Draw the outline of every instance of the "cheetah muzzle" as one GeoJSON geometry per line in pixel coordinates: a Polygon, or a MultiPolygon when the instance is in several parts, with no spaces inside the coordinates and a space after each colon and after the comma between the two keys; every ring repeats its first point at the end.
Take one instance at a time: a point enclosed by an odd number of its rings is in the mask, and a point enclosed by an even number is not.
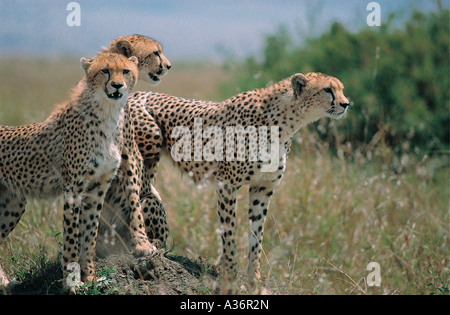
{"type": "Polygon", "coordinates": [[[122,98],[123,96],[124,95],[120,92],[118,90],[112,93],[109,93],[105,90],[106,93],[108,98],[115,100],[118,100],[122,98]]]}

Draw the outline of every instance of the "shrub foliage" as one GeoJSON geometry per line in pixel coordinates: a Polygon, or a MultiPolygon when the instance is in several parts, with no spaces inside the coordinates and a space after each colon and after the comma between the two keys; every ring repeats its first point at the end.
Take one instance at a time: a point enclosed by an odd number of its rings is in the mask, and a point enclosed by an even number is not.
{"type": "Polygon", "coordinates": [[[223,96],[229,96],[237,92],[262,87],[282,79],[296,72],[321,72],[336,76],[344,83],[346,96],[354,103],[345,122],[337,124],[337,131],[343,135],[343,141],[350,141],[354,144],[368,143],[379,138],[396,151],[413,149],[427,152],[449,149],[449,20],[449,10],[441,7],[435,12],[423,13],[418,11],[413,11],[408,19],[400,26],[396,23],[397,19],[393,13],[380,27],[367,27],[356,32],[349,31],[341,24],[336,22],[319,37],[307,39],[301,44],[297,44],[286,28],[280,27],[278,31],[266,37],[262,57],[250,56],[243,61],[229,60],[227,67],[233,75],[234,81],[222,85],[223,96]]]}

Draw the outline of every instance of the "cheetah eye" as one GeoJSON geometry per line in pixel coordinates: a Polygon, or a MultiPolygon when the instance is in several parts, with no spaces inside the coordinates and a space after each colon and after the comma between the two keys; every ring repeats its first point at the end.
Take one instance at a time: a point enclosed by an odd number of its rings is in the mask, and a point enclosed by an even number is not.
{"type": "Polygon", "coordinates": [[[155,51],[153,54],[159,57],[160,55],[159,51],[155,51]]]}
{"type": "Polygon", "coordinates": [[[131,71],[127,69],[125,69],[124,71],[123,69],[123,74],[126,75],[131,71]]]}
{"type": "Polygon", "coordinates": [[[332,94],[332,89],[329,87],[322,89],[327,93],[332,94]]]}
{"type": "Polygon", "coordinates": [[[105,74],[109,74],[109,69],[105,68],[100,71],[105,74]]]}

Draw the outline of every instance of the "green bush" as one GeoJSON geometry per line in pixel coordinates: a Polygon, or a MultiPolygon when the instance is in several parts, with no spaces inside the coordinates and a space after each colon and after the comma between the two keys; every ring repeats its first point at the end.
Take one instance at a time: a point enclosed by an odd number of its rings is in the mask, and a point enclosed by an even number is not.
{"type": "Polygon", "coordinates": [[[440,8],[435,12],[423,13],[415,10],[401,28],[394,25],[395,15],[391,14],[381,27],[368,27],[355,32],[350,32],[342,25],[336,22],[321,37],[308,39],[301,45],[295,43],[286,28],[282,27],[274,34],[266,36],[265,45],[261,58],[252,55],[243,61],[229,60],[226,67],[233,75],[233,80],[229,83],[224,83],[221,88],[224,97],[232,95],[237,92],[262,87],[282,79],[296,72],[321,72],[336,76],[344,83],[346,96],[350,98],[353,104],[345,122],[337,124],[338,132],[344,135],[343,141],[351,141],[355,144],[368,143],[373,140],[375,135],[396,151],[410,150],[423,151],[449,150],[449,19],[449,10],[440,8]]]}

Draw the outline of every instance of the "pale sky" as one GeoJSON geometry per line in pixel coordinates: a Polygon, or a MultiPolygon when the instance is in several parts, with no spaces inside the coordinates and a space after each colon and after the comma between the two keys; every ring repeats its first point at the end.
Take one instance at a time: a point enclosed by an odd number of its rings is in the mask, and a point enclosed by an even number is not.
{"type": "MultiPolygon", "coordinates": [[[[110,0],[79,0],[81,26],[68,26],[66,20],[69,13],[65,8],[70,1],[57,0],[0,0],[0,55],[54,56],[58,55],[91,56],[117,36],[127,35],[136,33],[146,35],[159,41],[164,47],[164,53],[172,59],[185,60],[220,59],[223,51],[241,57],[261,51],[265,35],[274,33],[280,25],[285,25],[300,43],[307,34],[318,35],[329,27],[332,22],[337,20],[350,30],[367,27],[366,19],[369,12],[366,8],[370,1],[356,0],[157,0],[140,1],[110,0]]],[[[435,1],[425,0],[383,0],[378,2],[381,8],[381,18],[382,24],[388,13],[393,11],[404,17],[411,7],[426,11],[437,9],[435,1]]],[[[448,0],[442,2],[448,7],[448,0]]]]}

